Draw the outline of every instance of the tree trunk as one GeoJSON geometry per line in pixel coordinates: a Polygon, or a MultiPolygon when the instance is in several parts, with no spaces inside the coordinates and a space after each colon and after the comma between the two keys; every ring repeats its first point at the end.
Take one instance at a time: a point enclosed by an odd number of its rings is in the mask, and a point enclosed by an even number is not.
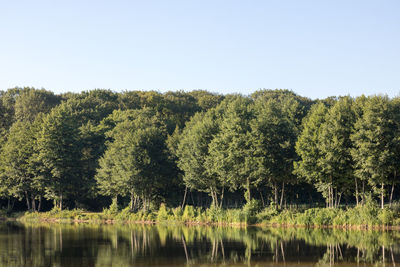
{"type": "Polygon", "coordinates": [[[28,194],[25,190],[25,194],[26,202],[28,210],[31,210],[31,208],[28,194]]]}
{"type": "Polygon", "coordinates": [[[31,197],[32,205],[31,203],[32,211],[34,211],[35,213],[36,209],[36,203],[35,198],[32,194],[31,197]]]}
{"type": "Polygon", "coordinates": [[[282,208],[284,196],[285,184],[286,183],[282,182],[282,186],[281,195],[279,207],[282,208]]]}
{"type": "Polygon", "coordinates": [[[216,194],[213,190],[213,194],[212,192],[213,196],[213,204],[211,205],[216,206],[217,205],[217,201],[216,194]]]}
{"type": "Polygon", "coordinates": [[[219,207],[222,208],[223,201],[224,195],[224,188],[223,186],[220,200],[220,204],[219,207]]]}
{"type": "Polygon", "coordinates": [[[133,206],[135,212],[138,208],[139,203],[139,199],[138,196],[135,195],[134,197],[134,201],[133,206]]]}
{"type": "Polygon", "coordinates": [[[38,213],[41,209],[42,197],[40,194],[39,198],[38,209],[38,213]]]}
{"type": "Polygon", "coordinates": [[[186,201],[186,199],[188,187],[186,185],[184,195],[181,207],[181,209],[183,209],[185,205],[186,201]]]}
{"type": "Polygon", "coordinates": [[[275,207],[278,208],[278,187],[276,181],[274,184],[274,197],[275,207]]]}
{"type": "Polygon", "coordinates": [[[134,205],[135,203],[134,204],[135,200],[134,202],[135,197],[135,193],[134,195],[133,191],[131,191],[130,200],[130,210],[133,211],[134,209],[134,205]]]}
{"type": "Polygon", "coordinates": [[[333,192],[335,192],[335,202],[334,207],[337,208],[338,206],[338,189],[337,189],[333,192]]]}
{"type": "Polygon", "coordinates": [[[384,209],[384,183],[382,183],[381,186],[381,209],[384,209]]]}
{"type": "Polygon", "coordinates": [[[247,189],[246,196],[246,201],[249,202],[251,201],[251,195],[250,186],[250,182],[249,178],[247,178],[246,183],[246,191],[247,189]]]}
{"type": "Polygon", "coordinates": [[[330,187],[331,185],[331,206],[329,207],[333,208],[335,204],[335,197],[333,185],[331,183],[330,187]]]}
{"type": "Polygon", "coordinates": [[[329,209],[331,206],[331,187],[329,184],[328,189],[328,205],[327,205],[329,209]]]}
{"type": "Polygon", "coordinates": [[[389,206],[391,209],[393,196],[395,184],[394,181],[393,181],[391,189],[390,197],[389,202],[389,206]]]}
{"type": "Polygon", "coordinates": [[[366,204],[365,203],[365,182],[363,179],[362,184],[362,205],[366,204]]]}
{"type": "Polygon", "coordinates": [[[342,193],[337,194],[339,195],[338,200],[338,205],[337,203],[338,208],[340,205],[342,193]]]}
{"type": "Polygon", "coordinates": [[[358,185],[357,178],[353,178],[355,179],[355,191],[356,203],[357,207],[359,205],[358,190],[358,185]]]}
{"type": "Polygon", "coordinates": [[[63,204],[63,196],[61,192],[60,196],[59,207],[60,210],[62,210],[63,204]]]}
{"type": "Polygon", "coordinates": [[[260,192],[260,196],[262,201],[263,207],[265,207],[265,204],[263,196],[261,190],[260,192]]]}
{"type": "Polygon", "coordinates": [[[215,205],[215,197],[213,188],[210,188],[210,192],[212,199],[212,201],[211,206],[215,205]]]}
{"type": "Polygon", "coordinates": [[[215,189],[211,189],[212,203],[211,205],[213,206],[217,206],[217,203],[216,194],[214,190],[215,189]]]}
{"type": "Polygon", "coordinates": [[[328,192],[326,202],[326,207],[327,209],[330,205],[330,187],[328,187],[328,192]]]}

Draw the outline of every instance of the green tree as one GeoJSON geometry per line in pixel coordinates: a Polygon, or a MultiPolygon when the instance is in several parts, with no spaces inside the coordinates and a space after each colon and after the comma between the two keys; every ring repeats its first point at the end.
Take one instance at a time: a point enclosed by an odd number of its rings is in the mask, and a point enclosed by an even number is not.
{"type": "Polygon", "coordinates": [[[0,163],[1,175],[1,183],[7,187],[8,195],[15,197],[19,199],[25,198],[28,210],[33,210],[35,211],[40,209],[41,199],[44,192],[41,177],[37,175],[37,170],[34,165],[37,136],[41,128],[42,116],[40,116],[33,123],[19,121],[15,122],[11,128],[9,136],[1,151],[1,159],[0,163]],[[36,204],[36,200],[39,200],[39,205],[36,204]]]}
{"type": "Polygon", "coordinates": [[[375,96],[370,98],[365,103],[362,116],[356,122],[354,132],[351,137],[354,144],[354,148],[352,153],[355,163],[355,174],[360,180],[367,181],[376,194],[380,195],[380,199],[381,207],[384,208],[384,200],[386,192],[385,185],[389,183],[394,184],[399,166],[398,156],[399,146],[399,142],[398,107],[391,102],[387,96],[375,96]]]}
{"type": "Polygon", "coordinates": [[[335,207],[339,205],[343,192],[350,192],[353,179],[353,163],[351,154],[352,144],[350,137],[353,129],[356,118],[353,107],[353,100],[349,97],[343,97],[338,100],[328,109],[321,103],[315,106],[312,110],[309,117],[305,120],[302,134],[300,136],[296,145],[296,150],[301,159],[295,165],[295,169],[296,173],[305,178],[309,182],[315,185],[316,189],[322,193],[326,200],[329,207],[335,207]]]}
{"type": "Polygon", "coordinates": [[[322,125],[326,120],[327,107],[323,103],[319,103],[312,106],[309,114],[305,118],[303,124],[303,129],[297,140],[295,148],[297,153],[300,158],[298,161],[294,162],[294,173],[303,178],[307,182],[314,185],[318,191],[322,193],[325,198],[328,199],[328,189],[325,181],[326,177],[322,170],[322,169],[318,162],[323,155],[318,144],[321,136],[322,125]]]}
{"type": "Polygon", "coordinates": [[[342,194],[352,192],[353,188],[352,187],[354,179],[353,172],[353,160],[351,155],[352,143],[350,136],[353,131],[356,116],[355,115],[353,107],[353,99],[349,97],[342,97],[332,106],[331,106],[326,115],[325,121],[321,126],[321,131],[318,143],[319,149],[322,154],[317,163],[325,177],[325,181],[328,185],[328,201],[330,207],[339,206],[342,194]]]}
{"type": "Polygon", "coordinates": [[[284,197],[285,185],[294,182],[293,169],[293,162],[297,156],[295,152],[295,146],[298,130],[298,125],[296,125],[296,119],[295,115],[300,105],[292,96],[288,96],[280,99],[269,98],[271,99],[258,98],[255,102],[255,117],[251,122],[251,150],[254,152],[250,159],[253,161],[252,174],[258,182],[273,188],[274,202],[277,205],[282,206],[284,197]],[[279,203],[278,196],[279,187],[281,190],[281,197],[279,203]]]}
{"type": "Polygon", "coordinates": [[[128,119],[117,123],[115,127],[108,133],[113,141],[108,144],[106,152],[100,161],[100,167],[96,176],[100,188],[103,194],[111,195],[115,197],[117,193],[123,196],[130,194],[131,198],[131,209],[136,208],[137,200],[142,201],[144,210],[148,209],[150,202],[160,195],[160,188],[166,185],[166,179],[170,173],[170,164],[165,140],[167,136],[165,126],[152,109],[144,109],[142,110],[129,110],[125,112],[129,114],[119,114],[128,119]]]}
{"type": "Polygon", "coordinates": [[[79,134],[77,142],[81,150],[79,153],[80,159],[78,173],[76,174],[80,181],[80,186],[75,190],[74,205],[82,207],[88,207],[98,204],[90,200],[96,197],[97,191],[96,180],[94,179],[99,163],[99,158],[104,154],[106,137],[104,133],[108,130],[100,125],[103,119],[109,116],[114,110],[118,109],[119,103],[118,94],[109,90],[97,89],[95,90],[87,91],[69,96],[65,104],[71,108],[74,117],[78,128],[79,134]]]}
{"type": "Polygon", "coordinates": [[[8,89],[7,91],[3,92],[0,93],[0,135],[1,133],[0,140],[0,146],[6,141],[8,134],[10,128],[15,121],[15,100],[20,93],[23,89],[18,87],[16,88],[8,89]]]}
{"type": "Polygon", "coordinates": [[[249,140],[251,131],[250,122],[253,119],[254,113],[251,99],[241,96],[237,96],[230,100],[226,107],[220,126],[220,130],[210,143],[209,148],[210,156],[206,158],[206,167],[209,175],[218,177],[220,182],[223,187],[227,187],[232,191],[243,187],[246,191],[245,197],[247,201],[251,201],[251,187],[255,185],[250,173],[253,167],[249,153],[251,153],[249,140]]]}
{"type": "Polygon", "coordinates": [[[24,88],[15,99],[15,107],[14,105],[15,113],[15,120],[22,121],[26,121],[33,122],[38,114],[41,113],[47,114],[54,107],[61,103],[61,96],[53,95],[55,94],[51,92],[43,89],[40,90],[32,88],[24,88]]]}
{"type": "Polygon", "coordinates": [[[223,95],[209,92],[204,90],[195,90],[188,93],[188,94],[194,97],[197,101],[198,106],[200,107],[202,111],[206,111],[212,108],[216,108],[224,99],[225,98],[223,95]]]}
{"type": "Polygon", "coordinates": [[[284,110],[290,118],[291,120],[295,121],[296,126],[299,128],[301,127],[302,121],[309,111],[312,105],[315,104],[315,101],[305,97],[300,96],[289,90],[267,90],[258,90],[251,94],[251,97],[256,101],[264,101],[266,102],[271,100],[279,102],[281,106],[282,110],[284,110]]]}
{"type": "Polygon", "coordinates": [[[220,130],[220,124],[226,104],[226,102],[224,102],[216,108],[211,109],[204,113],[198,113],[194,115],[183,130],[181,136],[180,134],[181,139],[178,145],[176,152],[178,159],[178,167],[184,172],[183,179],[185,184],[188,188],[197,190],[201,192],[206,192],[212,197],[213,205],[218,205],[219,203],[218,197],[221,193],[222,186],[216,175],[208,170],[206,166],[206,160],[210,155],[209,146],[212,141],[220,130]]]}
{"type": "Polygon", "coordinates": [[[63,207],[63,200],[69,196],[74,194],[79,187],[83,186],[79,178],[81,158],[81,145],[79,142],[79,122],[76,117],[71,106],[65,102],[52,110],[44,119],[43,126],[38,139],[38,157],[42,170],[43,175],[46,177],[46,198],[54,200],[55,205],[62,209],[63,207]]]}

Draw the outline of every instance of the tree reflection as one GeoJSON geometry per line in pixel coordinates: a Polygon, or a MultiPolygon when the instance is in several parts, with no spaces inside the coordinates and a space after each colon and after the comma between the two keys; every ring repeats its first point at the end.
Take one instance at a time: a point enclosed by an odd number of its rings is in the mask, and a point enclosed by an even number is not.
{"type": "Polygon", "coordinates": [[[344,262],[351,262],[361,266],[365,264],[385,264],[394,266],[400,255],[400,231],[364,231],[329,229],[284,228],[257,228],[253,227],[243,228],[200,226],[125,224],[121,225],[65,224],[30,224],[0,223],[0,266],[128,266],[135,265],[156,266],[160,264],[166,265],[227,264],[269,263],[274,265],[303,262],[308,264],[313,263],[319,266],[330,266],[344,262]]]}

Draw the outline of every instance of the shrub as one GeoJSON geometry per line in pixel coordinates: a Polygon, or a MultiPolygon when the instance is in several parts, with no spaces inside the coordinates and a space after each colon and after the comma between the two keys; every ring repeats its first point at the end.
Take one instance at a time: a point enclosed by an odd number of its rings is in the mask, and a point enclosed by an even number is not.
{"type": "Polygon", "coordinates": [[[212,205],[206,210],[206,214],[207,216],[208,222],[221,222],[222,213],[223,213],[222,209],[214,205],[212,205]]]}
{"type": "Polygon", "coordinates": [[[103,209],[103,214],[106,215],[113,215],[117,214],[119,210],[117,200],[117,198],[113,198],[112,202],[108,209],[107,208],[103,209]]]}
{"type": "Polygon", "coordinates": [[[164,203],[163,202],[160,206],[160,207],[157,213],[157,221],[165,221],[170,219],[170,215],[171,215],[169,211],[164,203]]]}
{"type": "Polygon", "coordinates": [[[246,217],[244,213],[241,209],[226,209],[224,213],[224,218],[225,222],[230,223],[245,223],[246,221],[246,217]]]}
{"type": "Polygon", "coordinates": [[[255,199],[252,199],[244,205],[243,210],[243,211],[245,218],[245,222],[251,224],[258,222],[257,221],[257,213],[261,210],[261,206],[259,201],[255,199]]]}
{"type": "Polygon", "coordinates": [[[174,218],[176,219],[174,220],[181,221],[182,219],[183,212],[181,208],[182,207],[176,207],[178,208],[175,208],[172,210],[174,218]]]}
{"type": "Polygon", "coordinates": [[[113,216],[113,219],[122,221],[126,221],[130,219],[130,216],[132,212],[131,211],[130,207],[129,206],[125,208],[118,213],[117,212],[115,216],[113,216]]]}
{"type": "Polygon", "coordinates": [[[387,208],[385,208],[380,210],[379,210],[378,214],[378,218],[381,225],[393,225],[394,219],[395,219],[395,215],[394,211],[387,208]]]}
{"type": "Polygon", "coordinates": [[[310,209],[305,212],[312,211],[309,215],[310,217],[311,215],[311,221],[312,221],[314,225],[325,226],[329,225],[333,225],[334,218],[336,217],[338,209],[330,208],[317,208],[313,209],[310,209]]]}
{"type": "Polygon", "coordinates": [[[345,226],[349,224],[349,217],[347,212],[343,210],[338,210],[336,217],[333,220],[333,225],[340,226],[345,226]]]}
{"type": "Polygon", "coordinates": [[[206,211],[205,212],[202,208],[198,207],[196,211],[197,215],[196,220],[197,222],[206,223],[208,222],[208,220],[207,216],[206,211]]]}
{"type": "Polygon", "coordinates": [[[296,224],[296,221],[297,213],[291,210],[284,210],[277,215],[272,217],[270,221],[270,223],[285,224],[296,224]]]}
{"type": "Polygon", "coordinates": [[[261,212],[257,214],[257,220],[261,222],[268,222],[270,219],[278,214],[278,210],[277,210],[275,205],[271,204],[271,205],[264,208],[261,212]]]}
{"type": "Polygon", "coordinates": [[[378,215],[379,207],[373,202],[372,198],[367,198],[366,204],[358,206],[357,207],[348,209],[346,212],[348,220],[348,224],[351,225],[367,226],[368,225],[377,225],[379,224],[378,215]]]}
{"type": "Polygon", "coordinates": [[[195,220],[196,216],[194,207],[189,205],[186,205],[183,212],[182,219],[185,222],[190,222],[195,220]]]}

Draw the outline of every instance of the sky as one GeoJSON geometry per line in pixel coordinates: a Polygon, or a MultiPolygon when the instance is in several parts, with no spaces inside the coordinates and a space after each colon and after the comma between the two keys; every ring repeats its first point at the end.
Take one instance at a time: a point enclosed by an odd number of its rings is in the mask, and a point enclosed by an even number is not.
{"type": "Polygon", "coordinates": [[[303,96],[314,98],[322,98],[335,95],[387,94],[391,96],[400,96],[400,0],[380,0],[301,0],[262,0],[191,0],[91,1],[87,0],[15,1],[0,0],[0,91],[17,86],[43,88],[59,93],[69,91],[77,92],[98,88],[120,90],[149,90],[166,91],[204,89],[212,92],[249,94],[259,89],[289,89],[303,96]]]}

